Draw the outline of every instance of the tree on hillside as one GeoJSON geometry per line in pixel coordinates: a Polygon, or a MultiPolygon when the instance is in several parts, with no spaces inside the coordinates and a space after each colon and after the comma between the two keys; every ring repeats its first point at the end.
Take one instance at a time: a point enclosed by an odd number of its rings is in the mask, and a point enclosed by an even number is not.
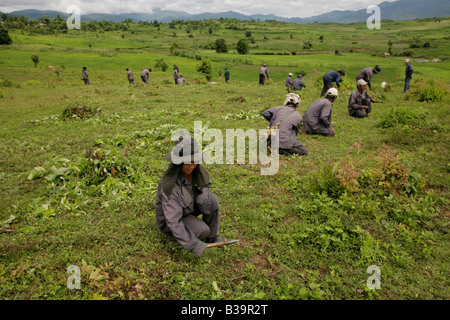
{"type": "Polygon", "coordinates": [[[37,55],[33,55],[32,54],[31,59],[33,62],[35,66],[36,68],[37,66],[37,65],[39,62],[39,57],[37,55]]]}
{"type": "Polygon", "coordinates": [[[7,29],[2,26],[0,26],[0,45],[7,45],[12,44],[12,40],[7,29]]]}
{"type": "Polygon", "coordinates": [[[237,44],[236,49],[239,54],[248,54],[249,52],[249,45],[247,40],[245,39],[240,39],[237,44]]]}
{"type": "Polygon", "coordinates": [[[197,64],[197,71],[202,72],[205,76],[208,81],[210,81],[212,78],[212,65],[211,61],[207,58],[203,58],[201,62],[201,64],[197,64]]]}
{"type": "Polygon", "coordinates": [[[224,39],[222,38],[215,40],[215,49],[217,53],[227,53],[228,51],[228,47],[224,39]]]}

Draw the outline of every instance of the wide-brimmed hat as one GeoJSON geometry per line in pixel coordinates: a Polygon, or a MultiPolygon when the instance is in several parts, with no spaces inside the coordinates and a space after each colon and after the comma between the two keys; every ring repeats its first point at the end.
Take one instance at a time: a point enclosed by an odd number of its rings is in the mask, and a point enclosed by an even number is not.
{"type": "Polygon", "coordinates": [[[345,70],[343,69],[339,70],[338,72],[342,73],[343,76],[345,76],[345,70]]]}
{"type": "Polygon", "coordinates": [[[172,152],[165,155],[165,159],[174,164],[193,163],[199,163],[204,159],[204,154],[200,152],[198,146],[197,141],[193,137],[189,136],[182,136],[176,141],[172,152]]]}
{"type": "Polygon", "coordinates": [[[377,73],[381,72],[381,66],[377,65],[374,67],[374,68],[376,72],[379,72],[377,73]]]}

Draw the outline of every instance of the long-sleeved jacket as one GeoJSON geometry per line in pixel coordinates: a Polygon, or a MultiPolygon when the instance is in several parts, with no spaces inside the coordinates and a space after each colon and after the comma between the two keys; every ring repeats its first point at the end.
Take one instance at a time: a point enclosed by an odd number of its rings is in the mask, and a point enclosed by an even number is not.
{"type": "Polygon", "coordinates": [[[351,94],[349,98],[348,105],[348,111],[350,115],[352,115],[358,110],[362,110],[364,105],[368,101],[372,101],[372,97],[370,97],[367,91],[368,90],[364,90],[362,94],[360,93],[358,89],[355,89],[351,94]]]}
{"type": "Polygon", "coordinates": [[[178,69],[174,69],[174,80],[177,81],[179,76],[179,70],[178,69]]]}
{"type": "Polygon", "coordinates": [[[342,80],[340,73],[337,71],[329,71],[331,72],[327,72],[322,79],[328,82],[336,82],[337,87],[340,88],[340,83],[342,80]]]}
{"type": "Polygon", "coordinates": [[[194,190],[192,184],[180,174],[177,179],[169,197],[163,192],[161,182],[158,187],[155,205],[156,220],[158,228],[164,231],[169,230],[172,236],[187,250],[199,257],[206,248],[207,244],[196,237],[193,232],[186,228],[181,219],[197,210],[199,214],[211,214],[214,210],[218,210],[218,204],[217,197],[208,189],[211,182],[203,188],[202,193],[194,197],[194,190]]]}
{"type": "Polygon", "coordinates": [[[290,76],[288,77],[287,78],[285,82],[285,86],[289,88],[293,88],[294,84],[294,83],[291,77],[290,76]]]}
{"type": "Polygon", "coordinates": [[[323,128],[331,128],[332,102],[325,98],[323,98],[315,101],[308,109],[305,113],[303,117],[303,125],[306,131],[313,132],[320,130],[323,128]]]}
{"type": "Polygon", "coordinates": [[[306,86],[300,78],[296,78],[293,83],[293,89],[296,90],[302,90],[302,87],[305,87],[306,89],[306,86]]]}
{"type": "Polygon", "coordinates": [[[413,70],[412,66],[411,65],[410,63],[406,68],[405,73],[405,77],[406,79],[411,78],[412,78],[413,70]]]}
{"type": "Polygon", "coordinates": [[[372,76],[373,78],[374,71],[373,73],[374,68],[372,67],[368,67],[361,70],[356,77],[356,81],[359,81],[357,80],[362,79],[367,82],[368,87],[371,88],[372,88],[371,81],[370,83],[372,76]]]}
{"type": "Polygon", "coordinates": [[[130,70],[128,71],[127,72],[127,77],[129,81],[134,80],[134,76],[132,71],[130,70]]]}
{"type": "Polygon", "coordinates": [[[88,80],[88,77],[87,70],[82,70],[82,77],[84,80],[88,80]]]}
{"type": "Polygon", "coordinates": [[[148,69],[143,69],[142,73],[141,74],[142,77],[149,78],[149,75],[150,73],[148,69]]]}
{"type": "Polygon", "coordinates": [[[269,122],[269,126],[272,127],[278,122],[282,120],[278,128],[279,130],[279,148],[287,149],[291,149],[297,140],[296,136],[300,128],[302,121],[302,117],[293,107],[287,106],[278,106],[265,110],[262,114],[269,122]]]}
{"type": "Polygon", "coordinates": [[[268,68],[263,66],[262,68],[261,66],[259,73],[260,75],[264,75],[268,77],[266,78],[269,78],[268,68]]]}

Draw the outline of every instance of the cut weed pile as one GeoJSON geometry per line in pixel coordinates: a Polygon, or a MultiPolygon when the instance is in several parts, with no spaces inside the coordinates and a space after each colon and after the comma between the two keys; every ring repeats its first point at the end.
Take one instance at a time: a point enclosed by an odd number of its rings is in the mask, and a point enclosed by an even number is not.
{"type": "MultiPolygon", "coordinates": [[[[211,34],[192,28],[196,42],[185,32],[186,24],[174,30],[162,22],[160,28],[130,23],[129,31],[96,32],[75,30],[58,36],[16,31],[11,32],[18,43],[0,50],[0,123],[0,202],[0,296],[4,299],[54,299],[249,300],[365,299],[370,300],[448,299],[449,243],[448,227],[449,171],[448,60],[436,64],[415,63],[411,91],[403,95],[404,56],[381,57],[390,38],[407,49],[408,43],[398,28],[420,28],[407,32],[418,36],[426,26],[439,29],[444,38],[448,20],[441,21],[395,22],[395,31],[387,28],[382,32],[359,31],[362,24],[338,26],[331,32],[326,24],[293,25],[281,23],[257,22],[216,21],[220,28],[211,34]],[[173,149],[172,134],[177,128],[202,135],[208,129],[217,129],[225,136],[227,129],[264,130],[268,124],[260,112],[283,104],[287,91],[284,83],[288,72],[303,72],[306,86],[301,92],[301,115],[321,94],[323,73],[345,67],[347,74],[333,108],[334,138],[300,134],[296,137],[310,150],[307,156],[280,156],[279,169],[275,175],[261,175],[261,163],[205,164],[212,181],[211,189],[220,199],[221,236],[241,241],[222,249],[210,248],[198,259],[157,230],[154,211],[156,185],[169,164],[163,157],[173,149]],[[371,118],[357,119],[348,116],[347,100],[354,87],[353,78],[362,68],[381,63],[384,71],[374,76],[373,86],[381,103],[372,105],[371,118]],[[255,42],[248,55],[214,53],[208,45],[220,36],[232,43],[251,25],[255,42]],[[164,72],[160,66],[150,73],[149,86],[137,79],[143,65],[163,60],[169,66],[164,72]],[[274,67],[269,86],[258,86],[258,71],[262,62],[274,67]],[[369,265],[380,267],[381,289],[368,290],[369,265]],[[211,83],[195,67],[206,56],[212,62],[211,83]],[[171,67],[177,64],[188,81],[188,85],[174,86],[171,67]],[[69,289],[67,282],[74,267],[80,268],[80,288],[69,289]],[[81,67],[87,63],[91,85],[86,87],[81,80],[81,67]],[[372,53],[350,53],[344,48],[360,49],[370,43],[372,53]],[[323,34],[325,39],[334,38],[341,54],[335,57],[333,44],[318,39],[323,34]],[[301,38],[300,45],[309,41],[317,52],[293,47],[301,38]],[[136,85],[129,85],[124,69],[133,69],[136,85]],[[36,69],[29,57],[38,47],[40,61],[36,69]],[[226,66],[232,74],[229,83],[218,77],[226,66]],[[202,128],[198,131],[193,122],[202,121],[202,128]],[[58,76],[47,65],[58,66],[58,76]],[[380,84],[384,81],[389,84],[382,90],[380,84]],[[228,29],[232,22],[240,28],[228,29]]],[[[437,39],[432,51],[445,54],[448,44],[437,39]]],[[[212,140],[202,139],[202,150],[211,150],[212,140]]],[[[417,48],[417,54],[428,54],[425,48],[417,48]]]]}

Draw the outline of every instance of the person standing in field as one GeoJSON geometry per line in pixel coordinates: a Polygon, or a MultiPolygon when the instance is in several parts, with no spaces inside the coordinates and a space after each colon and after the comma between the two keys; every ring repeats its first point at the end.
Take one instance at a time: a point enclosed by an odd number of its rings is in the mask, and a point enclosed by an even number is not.
{"type": "Polygon", "coordinates": [[[224,76],[226,84],[227,82],[228,84],[230,77],[230,73],[226,67],[225,69],[224,76]]]}
{"type": "Polygon", "coordinates": [[[303,78],[302,74],[299,74],[297,78],[294,80],[293,85],[293,90],[296,91],[301,91],[304,86],[306,89],[306,85],[303,83],[302,78],[303,78]]]}
{"type": "Polygon", "coordinates": [[[290,72],[285,82],[285,86],[287,87],[288,93],[292,92],[294,84],[293,80],[292,79],[293,74],[291,73],[290,72]]]}
{"type": "Polygon", "coordinates": [[[149,84],[149,69],[145,68],[143,68],[143,70],[141,74],[141,78],[142,80],[145,84],[149,84]]]}
{"type": "Polygon", "coordinates": [[[381,72],[381,67],[378,65],[374,66],[376,67],[368,67],[361,70],[356,77],[356,81],[363,79],[367,84],[370,90],[374,91],[372,88],[371,82],[372,76],[381,72]]]}
{"type": "Polygon", "coordinates": [[[267,66],[265,65],[267,64],[262,64],[264,65],[260,68],[259,75],[259,83],[260,85],[264,85],[266,80],[266,75],[268,80],[269,79],[269,75],[267,66]]]}
{"type": "Polygon", "coordinates": [[[127,68],[126,67],[127,74],[127,78],[130,84],[134,84],[134,75],[132,71],[127,68]]]}
{"type": "Polygon", "coordinates": [[[87,73],[87,69],[84,65],[82,72],[82,79],[84,80],[84,84],[86,85],[90,85],[90,83],[89,78],[87,73]]]}
{"type": "Polygon", "coordinates": [[[296,136],[299,131],[303,118],[297,110],[301,102],[298,94],[292,93],[288,93],[283,106],[274,107],[261,112],[265,119],[269,121],[269,127],[273,127],[278,123],[279,147],[278,154],[285,155],[290,155],[294,154],[303,155],[308,155],[308,150],[301,142],[297,140],[296,136]]]}
{"type": "Polygon", "coordinates": [[[178,80],[177,82],[179,75],[179,70],[178,66],[174,66],[174,78],[175,84],[178,84],[178,80]]]}
{"type": "Polygon", "coordinates": [[[370,97],[366,89],[368,83],[362,79],[357,80],[357,88],[351,94],[349,98],[348,105],[348,111],[350,116],[360,118],[364,117],[368,117],[371,110],[371,103],[377,102],[371,97],[370,97]]]}
{"type": "Polygon", "coordinates": [[[410,80],[411,82],[413,71],[413,67],[412,69],[411,63],[409,59],[405,60],[406,67],[405,74],[405,83],[403,93],[406,93],[407,90],[409,90],[410,80]]]}
{"type": "Polygon", "coordinates": [[[208,172],[201,164],[204,156],[199,150],[196,140],[190,136],[185,136],[179,138],[171,153],[164,156],[171,163],[159,181],[155,204],[155,212],[157,227],[170,238],[175,240],[184,248],[198,257],[209,247],[208,243],[227,241],[219,235],[220,228],[219,203],[217,196],[209,190],[211,182],[208,172]]]}
{"type": "Polygon", "coordinates": [[[336,133],[334,129],[331,125],[332,105],[338,96],[338,90],[334,88],[330,88],[326,93],[325,98],[318,99],[311,105],[305,113],[303,117],[303,126],[307,134],[316,134],[325,136],[330,137],[334,137],[336,133]]]}
{"type": "Polygon", "coordinates": [[[326,92],[331,88],[333,87],[333,82],[335,82],[339,90],[340,88],[340,82],[342,82],[342,76],[345,76],[345,70],[342,69],[338,71],[331,71],[326,73],[323,77],[323,88],[320,97],[323,97],[326,92]]]}

